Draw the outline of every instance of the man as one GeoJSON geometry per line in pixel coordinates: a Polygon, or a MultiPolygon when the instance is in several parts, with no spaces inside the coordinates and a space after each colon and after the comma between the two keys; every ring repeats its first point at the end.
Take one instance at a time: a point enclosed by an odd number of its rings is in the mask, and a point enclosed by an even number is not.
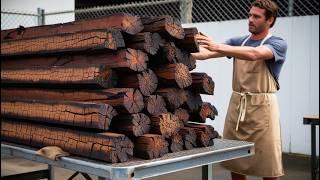
{"type": "Polygon", "coordinates": [[[227,40],[225,44],[219,44],[203,34],[198,34],[196,37],[200,45],[200,52],[192,54],[193,58],[200,60],[225,56],[234,58],[233,65],[233,79],[232,84],[233,92],[230,100],[225,122],[223,135],[225,139],[229,139],[249,141],[255,143],[255,155],[250,157],[233,160],[222,163],[222,166],[230,170],[232,179],[237,180],[247,179],[247,175],[259,176],[265,179],[276,180],[283,175],[281,140],[278,104],[275,93],[280,87],[278,81],[280,71],[285,59],[287,46],[284,40],[278,37],[273,36],[269,33],[269,29],[273,27],[276,19],[278,6],[271,0],[257,0],[251,4],[249,15],[249,31],[252,35],[227,40]]]}

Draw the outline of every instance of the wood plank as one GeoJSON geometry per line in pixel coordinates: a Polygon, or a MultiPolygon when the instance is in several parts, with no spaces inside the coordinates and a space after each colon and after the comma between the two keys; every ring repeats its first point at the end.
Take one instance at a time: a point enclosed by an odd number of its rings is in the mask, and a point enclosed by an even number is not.
{"type": "Polygon", "coordinates": [[[181,136],[184,143],[184,149],[189,150],[195,148],[193,147],[197,147],[197,141],[196,143],[197,137],[196,133],[192,128],[186,127],[182,127],[184,128],[180,128],[180,130],[178,132],[179,135],[181,136]]]}
{"type": "Polygon", "coordinates": [[[139,89],[144,96],[147,96],[152,94],[156,89],[158,85],[158,79],[156,75],[151,69],[147,69],[147,70],[142,72],[136,73],[118,73],[118,83],[116,87],[123,88],[135,88],[139,89]]]}
{"type": "Polygon", "coordinates": [[[161,114],[164,113],[168,112],[165,101],[163,97],[159,95],[151,95],[144,98],[145,106],[145,111],[149,113],[148,114],[156,116],[161,114]]]}
{"type": "Polygon", "coordinates": [[[50,89],[28,88],[1,88],[1,97],[29,99],[35,99],[50,100],[52,99],[57,100],[80,101],[92,102],[99,103],[108,104],[115,108],[119,113],[137,113],[143,110],[144,104],[143,97],[141,93],[138,89],[128,88],[112,88],[108,89],[86,90],[60,89],[50,89]]]}
{"type": "Polygon", "coordinates": [[[212,128],[208,127],[206,127],[200,124],[201,125],[195,124],[189,124],[185,127],[191,128],[196,132],[197,138],[197,146],[199,147],[203,147],[212,146],[214,144],[213,141],[214,138],[217,138],[217,133],[213,132],[215,131],[212,132],[212,128]]]}
{"type": "Polygon", "coordinates": [[[183,49],[188,52],[190,53],[194,53],[199,52],[199,45],[195,37],[195,36],[198,32],[197,28],[196,27],[192,27],[190,28],[183,28],[185,33],[185,37],[184,38],[180,40],[181,39],[176,40],[175,42],[179,48],[183,49]]]}
{"type": "Polygon", "coordinates": [[[183,39],[185,34],[180,22],[177,19],[167,15],[163,15],[165,16],[149,16],[141,17],[141,20],[144,26],[143,32],[156,32],[160,34],[163,38],[172,38],[183,39]]]}
{"type": "Polygon", "coordinates": [[[169,152],[178,152],[183,150],[184,148],[184,142],[182,138],[179,134],[176,134],[171,137],[167,139],[166,139],[169,145],[169,152]]]}
{"type": "Polygon", "coordinates": [[[8,58],[8,57],[1,59],[1,64],[4,69],[20,67],[22,63],[24,68],[45,68],[55,66],[67,66],[90,65],[105,65],[106,67],[114,69],[118,71],[136,71],[140,72],[146,70],[147,68],[148,57],[147,54],[139,50],[129,48],[116,51],[108,52],[91,52],[72,54],[61,54],[46,56],[30,57],[8,58]]]}
{"type": "Polygon", "coordinates": [[[148,116],[142,113],[139,113],[135,114],[121,114],[115,117],[112,121],[110,127],[110,131],[113,132],[123,134],[130,137],[134,136],[135,137],[141,136],[144,134],[149,133],[150,129],[150,120],[148,116]]]}
{"type": "Polygon", "coordinates": [[[113,117],[117,115],[116,110],[111,106],[106,104],[102,104],[85,102],[67,101],[51,100],[34,100],[11,98],[7,98],[1,97],[1,111],[2,117],[22,119],[25,119],[30,121],[64,125],[103,130],[108,130],[110,124],[113,117]]]}
{"type": "Polygon", "coordinates": [[[15,121],[7,120],[2,117],[1,122],[1,138],[2,140],[40,148],[47,146],[57,146],[66,151],[72,154],[109,162],[114,163],[127,161],[133,154],[133,143],[125,135],[107,132],[101,133],[90,133],[68,129],[53,127],[55,126],[48,126],[17,120],[15,121]]]}
{"type": "Polygon", "coordinates": [[[214,94],[214,90],[215,86],[214,82],[211,77],[206,74],[207,73],[194,72],[192,73],[191,74],[192,78],[192,82],[191,86],[187,87],[193,92],[196,93],[212,95],[214,94]]]}
{"type": "Polygon", "coordinates": [[[156,54],[160,46],[160,42],[159,35],[158,33],[142,32],[144,33],[139,33],[135,35],[131,36],[125,36],[126,47],[137,49],[141,50],[149,54],[154,55],[156,54]]]}
{"type": "Polygon", "coordinates": [[[182,108],[179,108],[174,111],[174,115],[178,117],[184,124],[187,124],[188,121],[190,116],[188,111],[187,110],[182,108]]]}
{"type": "Polygon", "coordinates": [[[168,143],[161,135],[153,134],[145,134],[143,135],[138,137],[134,139],[134,156],[141,158],[148,159],[158,158],[168,153],[168,143]]]}
{"type": "Polygon", "coordinates": [[[153,93],[160,95],[164,98],[167,105],[167,108],[172,111],[174,111],[181,106],[187,101],[184,90],[183,89],[173,88],[159,88],[153,93]]]}
{"type": "Polygon", "coordinates": [[[207,102],[203,102],[198,109],[190,113],[190,117],[189,120],[193,122],[199,122],[204,123],[206,122],[206,118],[208,118],[212,120],[214,120],[216,115],[218,115],[218,112],[216,108],[211,104],[207,102]]]}
{"type": "Polygon", "coordinates": [[[154,71],[158,78],[159,82],[159,87],[178,87],[182,89],[183,88],[190,86],[192,82],[191,74],[190,73],[188,67],[183,64],[179,63],[175,64],[170,64],[162,66],[158,68],[155,68],[154,71]]]}
{"type": "MultiPolygon", "coordinates": [[[[191,92],[192,91],[186,90],[185,89],[184,94],[186,100],[185,102],[181,107],[185,108],[191,112],[196,112],[201,106],[201,105],[203,102],[201,97],[200,94],[191,92]]],[[[188,119],[191,120],[191,118],[188,119]]]]}
{"type": "Polygon", "coordinates": [[[195,128],[199,129],[207,133],[208,134],[209,134],[210,139],[220,138],[219,137],[219,135],[217,131],[215,131],[214,127],[208,124],[201,124],[189,122],[188,124],[185,124],[186,127],[195,128]]]}
{"type": "Polygon", "coordinates": [[[139,16],[135,16],[127,13],[117,13],[119,14],[114,14],[107,16],[97,17],[93,19],[78,20],[71,22],[59,24],[47,25],[32,27],[25,28],[21,26],[15,29],[1,30],[1,40],[12,39],[19,39],[36,37],[43,36],[54,35],[66,33],[72,33],[82,31],[99,29],[114,28],[122,31],[129,34],[135,34],[143,30],[143,26],[139,16]]]}
{"type": "Polygon", "coordinates": [[[69,88],[75,88],[73,87],[82,88],[86,88],[90,87],[97,88],[110,88],[115,86],[117,77],[114,71],[102,65],[101,66],[69,67],[60,66],[45,68],[34,68],[26,69],[22,68],[16,69],[1,69],[1,85],[20,86],[42,86],[46,87],[53,86],[56,88],[60,87],[69,88]]]}
{"type": "Polygon", "coordinates": [[[160,115],[156,116],[150,116],[151,124],[151,126],[150,133],[157,134],[159,134],[165,137],[165,138],[169,138],[170,137],[178,132],[180,128],[184,126],[183,122],[179,120],[176,116],[171,113],[167,112],[169,113],[164,113],[160,115]]]}
{"type": "Polygon", "coordinates": [[[37,56],[47,54],[57,54],[69,52],[87,51],[94,50],[117,50],[118,48],[125,47],[124,39],[120,31],[113,29],[106,29],[102,30],[94,30],[71,33],[61,34],[42,37],[37,37],[25,39],[17,40],[5,40],[1,41],[1,56],[11,56],[28,55],[32,55],[37,56]]]}

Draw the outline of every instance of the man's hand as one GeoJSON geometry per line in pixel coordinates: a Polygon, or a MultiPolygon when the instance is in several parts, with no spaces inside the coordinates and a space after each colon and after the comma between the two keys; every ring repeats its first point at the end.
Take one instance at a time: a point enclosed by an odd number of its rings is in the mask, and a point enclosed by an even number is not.
{"type": "Polygon", "coordinates": [[[201,47],[205,48],[211,51],[217,51],[217,50],[219,46],[213,39],[205,35],[200,32],[200,33],[195,36],[195,37],[197,40],[200,46],[201,47]]]}

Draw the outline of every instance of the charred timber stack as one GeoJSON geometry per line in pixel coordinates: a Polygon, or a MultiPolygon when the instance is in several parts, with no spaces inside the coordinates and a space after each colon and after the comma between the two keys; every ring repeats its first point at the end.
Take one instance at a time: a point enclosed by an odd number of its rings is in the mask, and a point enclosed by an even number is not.
{"type": "Polygon", "coordinates": [[[212,126],[204,124],[207,118],[214,119],[218,112],[212,104],[202,101],[200,94],[214,95],[214,82],[207,74],[197,72],[189,73],[196,67],[196,63],[189,53],[199,52],[199,46],[195,39],[197,28],[182,28],[181,23],[169,16],[141,17],[123,13],[119,13],[99,18],[87,20],[81,20],[68,23],[25,28],[21,26],[17,29],[1,30],[1,138],[4,140],[40,148],[46,146],[59,146],[64,150],[74,154],[113,163],[127,161],[133,156],[149,159],[161,157],[166,153],[213,145],[212,139],[217,138],[218,134],[212,126]]]}

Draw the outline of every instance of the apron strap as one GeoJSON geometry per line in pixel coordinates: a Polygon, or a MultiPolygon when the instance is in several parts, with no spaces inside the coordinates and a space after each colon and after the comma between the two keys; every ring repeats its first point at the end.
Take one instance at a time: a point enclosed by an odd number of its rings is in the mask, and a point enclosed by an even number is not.
{"type": "MultiPolygon", "coordinates": [[[[265,41],[269,39],[269,38],[273,35],[269,32],[265,38],[261,41],[260,46],[264,44],[265,41]]],[[[250,35],[242,42],[241,46],[244,46],[247,41],[251,38],[251,35],[250,35]]]]}
{"type": "Polygon", "coordinates": [[[258,93],[246,92],[242,93],[234,91],[233,92],[235,93],[239,95],[240,95],[240,103],[237,108],[238,108],[239,112],[239,114],[236,127],[236,131],[238,131],[239,123],[244,121],[246,111],[247,107],[247,96],[250,95],[250,96],[257,95],[262,95],[275,94],[273,93],[258,93]]]}

